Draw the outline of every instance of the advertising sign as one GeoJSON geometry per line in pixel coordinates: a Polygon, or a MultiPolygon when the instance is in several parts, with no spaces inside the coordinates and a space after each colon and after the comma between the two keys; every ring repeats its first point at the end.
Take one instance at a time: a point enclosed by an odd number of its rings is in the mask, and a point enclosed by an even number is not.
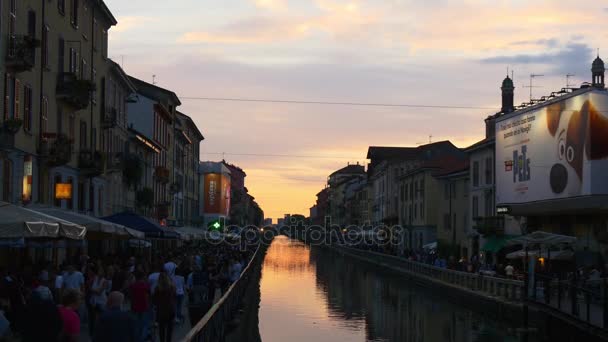
{"type": "Polygon", "coordinates": [[[608,93],[593,91],[559,101],[540,108],[507,118],[496,122],[496,204],[514,204],[598,194],[608,194],[608,147],[608,93]]]}
{"type": "Polygon", "coordinates": [[[204,174],[204,214],[220,214],[221,210],[221,174],[204,174]]]}
{"type": "Polygon", "coordinates": [[[230,211],[230,194],[231,188],[229,176],[215,173],[211,173],[209,174],[205,174],[204,179],[204,214],[215,214],[228,216],[230,211]]]}

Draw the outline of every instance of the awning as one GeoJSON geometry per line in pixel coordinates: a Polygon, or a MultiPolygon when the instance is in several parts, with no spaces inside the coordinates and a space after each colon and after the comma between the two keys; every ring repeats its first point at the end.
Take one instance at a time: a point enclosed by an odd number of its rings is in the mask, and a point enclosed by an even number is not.
{"type": "Polygon", "coordinates": [[[129,240],[129,246],[135,248],[150,248],[152,245],[149,241],[137,239],[133,239],[129,240]]]}
{"type": "Polygon", "coordinates": [[[540,231],[538,231],[513,239],[508,243],[512,245],[519,244],[525,245],[538,244],[544,246],[567,245],[573,244],[577,241],[576,237],[563,235],[540,231]]]}
{"type": "Polygon", "coordinates": [[[436,250],[438,245],[437,242],[433,242],[422,246],[423,249],[426,250],[436,250]]]}
{"type": "Polygon", "coordinates": [[[0,202],[0,238],[5,239],[36,238],[61,238],[61,237],[78,240],[84,239],[86,232],[86,228],[81,225],[73,223],[63,219],[4,202],[0,202]]]}
{"type": "Polygon", "coordinates": [[[167,238],[174,239],[179,238],[179,235],[175,232],[164,228],[152,221],[146,218],[131,212],[123,212],[102,218],[103,220],[115,223],[132,229],[140,232],[144,234],[146,238],[167,238]]]}
{"type": "MultiPolygon", "coordinates": [[[[527,252],[528,258],[537,257],[541,257],[546,259],[555,260],[569,260],[573,259],[575,254],[572,250],[560,250],[550,251],[550,253],[546,250],[538,251],[540,250],[532,250],[527,252]]],[[[522,259],[526,257],[526,250],[520,250],[507,254],[506,257],[508,259],[522,259]]]]}
{"type": "Polygon", "coordinates": [[[204,239],[207,233],[206,229],[201,228],[189,227],[176,227],[175,230],[180,236],[183,240],[193,240],[204,239]]]}
{"type": "Polygon", "coordinates": [[[487,237],[485,243],[481,249],[481,250],[486,252],[495,253],[499,252],[502,248],[506,246],[509,240],[516,238],[515,236],[503,235],[505,236],[495,236],[487,237]]]}
{"type": "Polygon", "coordinates": [[[86,227],[89,232],[97,232],[126,237],[144,238],[144,233],[124,226],[119,224],[75,212],[52,207],[38,206],[33,206],[31,209],[38,212],[49,215],[71,222],[81,225],[86,227]]]}

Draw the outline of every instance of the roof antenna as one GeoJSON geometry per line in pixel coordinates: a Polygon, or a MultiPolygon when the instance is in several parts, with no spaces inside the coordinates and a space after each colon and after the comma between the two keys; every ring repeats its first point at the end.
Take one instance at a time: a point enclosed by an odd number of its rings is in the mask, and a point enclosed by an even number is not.
{"type": "Polygon", "coordinates": [[[523,86],[529,88],[530,88],[530,102],[532,102],[533,96],[533,88],[540,88],[543,86],[534,86],[533,83],[533,79],[537,77],[542,77],[545,75],[539,74],[531,74],[530,77],[530,85],[528,86],[523,86]]]}
{"type": "Polygon", "coordinates": [[[154,75],[152,75],[153,80],[152,83],[154,85],[156,85],[156,80],[155,82],[156,77],[155,73],[154,75]]]}
{"type": "Polygon", "coordinates": [[[566,76],[566,88],[570,88],[571,85],[569,81],[571,77],[577,76],[574,74],[569,74],[569,72],[566,76]]]}

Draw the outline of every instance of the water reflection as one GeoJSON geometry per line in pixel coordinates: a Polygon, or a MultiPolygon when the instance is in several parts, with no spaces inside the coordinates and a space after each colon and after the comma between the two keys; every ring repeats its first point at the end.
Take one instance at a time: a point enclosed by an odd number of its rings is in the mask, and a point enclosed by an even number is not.
{"type": "Polygon", "coordinates": [[[331,341],[443,341],[458,342],[487,341],[518,341],[515,337],[509,334],[509,329],[471,311],[453,305],[416,286],[410,286],[404,279],[394,275],[384,273],[378,269],[341,256],[335,252],[316,247],[312,248],[280,236],[269,248],[264,265],[261,284],[260,333],[264,342],[287,341],[312,341],[316,342],[331,341]]]}

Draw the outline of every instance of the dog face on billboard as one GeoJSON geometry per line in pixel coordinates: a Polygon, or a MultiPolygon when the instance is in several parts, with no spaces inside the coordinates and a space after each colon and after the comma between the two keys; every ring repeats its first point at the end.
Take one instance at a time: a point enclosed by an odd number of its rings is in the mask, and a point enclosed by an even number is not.
{"type": "Polygon", "coordinates": [[[550,183],[552,191],[556,194],[579,195],[583,180],[583,168],[585,157],[589,160],[603,159],[608,157],[608,120],[587,100],[583,105],[580,111],[575,111],[569,116],[564,111],[564,104],[560,107],[548,106],[547,111],[547,127],[552,136],[556,136],[558,162],[551,167],[550,176],[550,183]]]}

